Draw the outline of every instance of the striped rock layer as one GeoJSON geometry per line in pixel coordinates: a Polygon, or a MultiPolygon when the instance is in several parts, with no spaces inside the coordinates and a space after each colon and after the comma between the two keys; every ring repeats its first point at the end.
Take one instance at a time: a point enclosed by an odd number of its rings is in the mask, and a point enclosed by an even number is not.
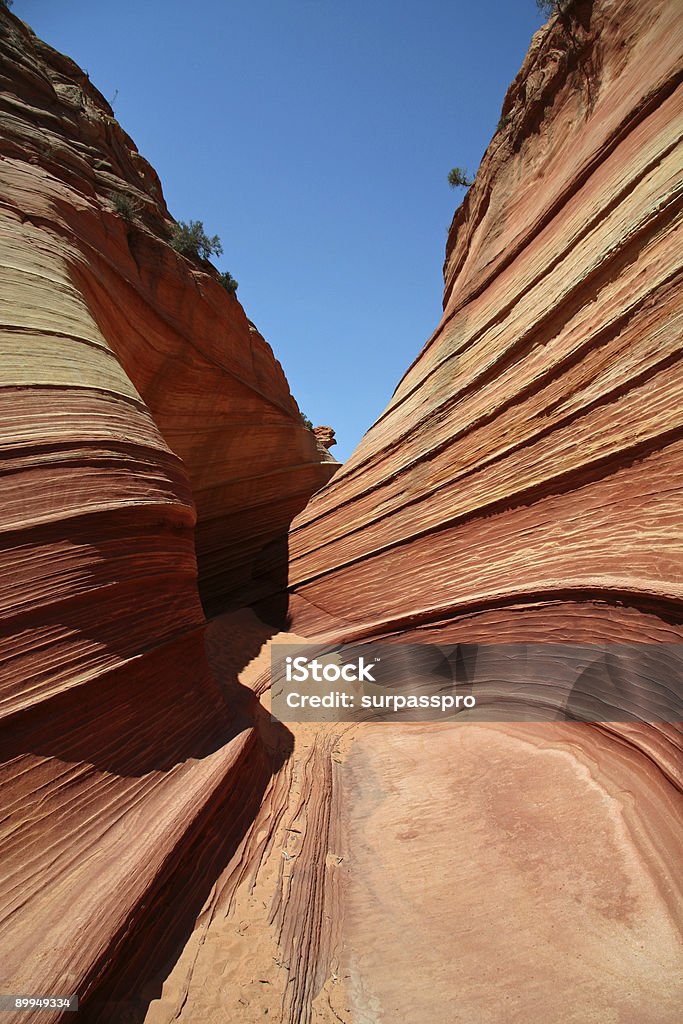
{"type": "Polygon", "coordinates": [[[290,534],[291,616],[297,631],[360,639],[394,635],[479,641],[552,640],[672,641],[681,639],[681,479],[683,475],[682,266],[681,82],[683,35],[676,3],[577,3],[573,18],[558,18],[535,36],[523,66],[505,97],[500,125],[450,229],[445,266],[444,312],[441,322],[399,384],[388,406],[342,469],[294,521],[290,534]]]}
{"type": "Polygon", "coordinates": [[[186,906],[200,907],[211,879],[239,840],[272,767],[239,691],[227,697],[208,669],[204,645],[205,607],[237,603],[282,583],[284,569],[274,558],[291,519],[336,467],[305,427],[274,354],[208,264],[183,258],[167,244],[171,223],[157,176],[113,118],[111,109],[76,65],[41,42],[2,6],[0,12],[0,443],[2,450],[0,505],[0,780],[3,795],[0,840],[2,867],[0,992],[78,994],[86,1007],[121,966],[165,954],[168,937],[177,942],[186,906]]]}
{"type": "MultiPolygon", "coordinates": [[[[675,929],[680,929],[680,734],[674,725],[553,723],[350,726],[272,723],[260,703],[268,688],[267,629],[240,610],[205,625],[199,594],[208,608],[264,596],[281,581],[284,525],[327,475],[269,350],[207,268],[189,264],[163,243],[169,222],[156,178],[77,67],[39,42],[2,9],[2,181],[3,356],[2,667],[1,992],[78,992],[85,1024],[159,1024],[271,1020],[297,1024],[369,1021],[593,1024],[594,1020],[673,1024],[681,1013],[675,929]],[[132,224],[115,213],[119,193],[138,204],[132,224]]],[[[350,461],[295,521],[289,536],[292,640],[399,638],[456,641],[680,642],[680,238],[681,32],[675,3],[580,0],[538,34],[504,104],[501,125],[449,233],[443,320],[350,461]]],[[[6,1019],[52,1022],[71,1016],[49,1011],[6,1019]]]]}
{"type": "MultiPolygon", "coordinates": [[[[500,125],[448,233],[443,318],[352,457],[294,521],[290,534],[290,621],[295,633],[331,642],[385,640],[483,644],[560,642],[681,645],[682,617],[683,349],[683,160],[683,27],[680,5],[666,0],[578,0],[537,34],[504,102],[500,125]]],[[[350,988],[343,1002],[331,985],[339,1020],[527,1021],[673,1023],[679,1014],[683,912],[680,872],[683,823],[680,722],[652,722],[645,715],[630,723],[457,726],[359,726],[337,796],[350,864],[342,902],[345,913],[335,972],[350,988]]]]}

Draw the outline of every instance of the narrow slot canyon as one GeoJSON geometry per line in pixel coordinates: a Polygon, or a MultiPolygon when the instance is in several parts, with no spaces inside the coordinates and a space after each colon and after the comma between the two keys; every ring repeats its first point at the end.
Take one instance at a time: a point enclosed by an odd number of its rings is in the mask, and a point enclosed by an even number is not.
{"type": "Polygon", "coordinates": [[[179,252],[159,178],[81,67],[39,39],[6,5],[0,6],[0,440],[3,449],[0,518],[0,994],[78,996],[78,1007],[3,1008],[6,1024],[256,1024],[675,1024],[683,996],[681,735],[683,398],[682,374],[683,26],[679,5],[665,0],[572,0],[539,29],[505,97],[500,123],[449,227],[440,322],[349,459],[334,459],[334,428],[307,423],[275,353],[209,260],[179,252]],[[637,711],[618,719],[376,721],[272,715],[272,654],[310,644],[368,652],[375,643],[467,650],[490,645],[616,645],[633,652],[629,680],[637,711]],[[649,651],[669,652],[666,711],[648,713],[649,651]]]}

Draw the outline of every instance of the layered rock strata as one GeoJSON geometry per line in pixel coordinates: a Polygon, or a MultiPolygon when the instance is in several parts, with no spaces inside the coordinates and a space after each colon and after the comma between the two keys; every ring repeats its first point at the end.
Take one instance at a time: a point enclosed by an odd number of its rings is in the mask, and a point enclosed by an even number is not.
{"type": "MultiPolygon", "coordinates": [[[[0,576],[0,782],[2,790],[0,931],[2,935],[1,992],[80,995],[84,1021],[105,1005],[115,1021],[124,978],[168,955],[192,922],[214,877],[231,855],[253,816],[274,763],[258,737],[258,710],[238,686],[229,693],[211,676],[204,649],[205,607],[241,602],[281,585],[285,564],[273,560],[292,517],[337,467],[305,426],[274,354],[208,264],[182,258],[167,242],[171,226],[157,176],[116,122],[109,106],[76,65],[38,40],[26,26],[0,6],[0,410],[2,461],[0,576]]],[[[46,1023],[60,1015],[49,1010],[38,1014],[46,1023]]]]}
{"type": "MultiPolygon", "coordinates": [[[[170,450],[188,474],[197,519],[195,537],[202,598],[207,607],[243,602],[259,590],[254,567],[261,551],[284,534],[292,518],[337,467],[320,453],[313,433],[305,427],[279,363],[238,302],[221,287],[217,273],[205,262],[183,258],[167,243],[173,224],[164,203],[159,179],[115,120],[109,105],[74,63],[41,42],[18,20],[2,12],[2,159],[0,163],[3,228],[3,396],[8,404],[18,395],[38,404],[47,391],[50,412],[33,443],[65,443],[73,434],[84,450],[118,444],[118,475],[126,487],[140,471],[120,462],[149,446],[143,420],[153,420],[166,461],[170,450]]],[[[92,485],[102,503],[112,488],[111,476],[98,466],[102,478],[92,485]]],[[[69,468],[53,457],[51,471],[64,477],[69,468]]],[[[27,407],[24,420],[37,422],[27,407]]],[[[76,492],[69,500],[78,508],[76,492]]]]}
{"type": "MultiPolygon", "coordinates": [[[[293,633],[278,640],[466,642],[680,644],[681,413],[680,340],[680,35],[673,5],[620,2],[576,5],[571,20],[555,19],[538,36],[504,103],[501,124],[448,238],[444,319],[351,459],[296,519],[290,535],[293,633]]],[[[681,960],[681,737],[679,724],[639,722],[289,724],[295,747],[283,770],[270,782],[260,815],[234,864],[222,875],[187,945],[146,1014],[146,1024],[234,1019],[351,1024],[374,1021],[593,1024],[596,1020],[672,1024],[679,1018],[681,960]]],[[[268,659],[265,649],[243,678],[267,697],[268,659]]]]}
{"type": "MultiPolygon", "coordinates": [[[[15,73],[2,98],[9,142],[2,161],[4,272],[12,282],[4,411],[6,464],[3,784],[3,991],[78,992],[82,1021],[117,1024],[271,1019],[296,1024],[375,1021],[593,1024],[594,1020],[675,1024],[680,1007],[680,731],[675,723],[527,723],[352,726],[272,723],[267,715],[269,630],[243,610],[205,624],[197,590],[193,534],[196,497],[202,593],[208,606],[269,593],[285,565],[281,531],[319,454],[262,342],[209,273],[183,261],[162,242],[167,222],[155,179],[79,71],[5,16],[3,46],[15,73]],[[278,507],[254,501],[242,470],[237,474],[250,521],[235,516],[228,489],[210,470],[230,435],[212,447],[193,399],[221,365],[220,383],[262,415],[264,436],[287,421],[293,484],[278,507]],[[213,301],[243,340],[229,356],[213,347],[213,301]],[[141,205],[126,227],[102,195],[109,181],[141,205]],[[58,162],[39,145],[61,131],[58,162]],[[240,547],[252,527],[259,540],[240,547]]],[[[580,0],[537,35],[506,98],[499,128],[448,236],[444,319],[349,462],[296,520],[290,535],[292,639],[680,643],[680,220],[681,40],[675,4],[580,0]]]]}
{"type": "MultiPolygon", "coordinates": [[[[451,227],[446,254],[443,317],[377,421],[340,472],[295,521],[290,536],[290,622],[297,633],[331,642],[374,640],[489,643],[680,644],[683,639],[681,569],[683,446],[681,162],[683,37],[677,4],[578,1],[537,34],[503,105],[500,125],[451,227]]],[[[326,987],[340,1019],[560,1021],[627,1020],[673,1024],[678,1012],[683,904],[680,882],[682,803],[680,722],[655,722],[523,725],[358,727],[336,798],[352,862],[340,898],[341,936],[326,987]]]]}
{"type": "Polygon", "coordinates": [[[681,30],[675,3],[577,3],[571,19],[557,18],[535,37],[523,66],[505,97],[500,127],[485,154],[474,184],[454,218],[448,238],[443,319],[398,386],[388,407],[328,487],[316,496],[294,523],[290,537],[291,620],[298,631],[347,638],[438,635],[449,640],[669,640],[681,638],[680,503],[683,443],[681,253],[681,30]]]}

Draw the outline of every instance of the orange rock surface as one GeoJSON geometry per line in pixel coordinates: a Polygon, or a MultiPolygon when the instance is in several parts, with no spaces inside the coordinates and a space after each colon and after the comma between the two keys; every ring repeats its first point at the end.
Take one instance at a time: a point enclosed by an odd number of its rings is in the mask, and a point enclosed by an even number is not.
{"type": "Polygon", "coordinates": [[[337,444],[335,437],[335,432],[330,426],[316,426],[313,430],[319,444],[326,450],[337,444]]]}
{"type": "Polygon", "coordinates": [[[81,1011],[7,1014],[8,1024],[80,1020],[88,1024],[254,1024],[265,1019],[283,1024],[678,1024],[681,999],[681,732],[676,723],[282,724],[269,716],[270,644],[311,640],[681,642],[681,188],[682,42],[677,5],[660,0],[581,0],[539,32],[505,100],[501,122],[448,236],[443,319],[356,452],[296,518],[289,535],[292,633],[275,634],[244,607],[205,620],[203,611],[267,598],[284,583],[287,523],[337,467],[305,426],[270,350],[207,266],[181,258],[165,243],[170,224],[157,179],[78,67],[40,42],[1,7],[0,285],[3,301],[0,395],[3,452],[1,681],[0,992],[79,994],[81,1011]]]}
{"type": "MultiPolygon", "coordinates": [[[[294,522],[290,537],[290,619],[295,632],[327,641],[387,639],[450,643],[567,642],[682,642],[683,332],[681,198],[683,24],[677,3],[580,2],[537,34],[504,103],[501,124],[449,232],[443,319],[399,384],[389,405],[342,469],[294,522]]],[[[356,727],[331,800],[339,805],[337,851],[349,859],[343,879],[329,882],[338,894],[338,941],[323,995],[341,1020],[496,1024],[630,1022],[673,1024],[681,1011],[682,833],[681,725],[639,723],[356,727]]]]}
{"type": "Polygon", "coordinates": [[[78,995],[93,1015],[95,992],[116,1017],[115,975],[174,948],[190,907],[190,924],[218,870],[239,842],[272,768],[238,689],[230,701],[211,675],[205,655],[203,607],[239,603],[281,586],[286,566],[276,558],[292,517],[336,467],[307,430],[273,353],[209,266],[180,257],[165,240],[171,225],[157,177],[113,118],[110,108],[76,65],[44,44],[2,6],[0,10],[0,297],[0,440],[3,462],[0,520],[0,731],[2,802],[0,841],[2,865],[0,992],[78,995]]]}
{"type": "MultiPolygon", "coordinates": [[[[166,243],[172,225],[157,176],[113,118],[111,108],[74,63],[39,41],[22,23],[3,12],[3,142],[0,178],[2,201],[4,327],[2,397],[15,431],[24,447],[60,444],[46,465],[22,467],[15,486],[32,488],[31,472],[38,473],[43,496],[27,514],[17,491],[14,508],[20,526],[26,514],[56,518],[119,503],[173,502],[173,495],[154,496],[154,489],[170,488],[158,475],[188,476],[197,518],[195,537],[202,599],[207,607],[243,602],[271,584],[258,579],[261,557],[285,532],[293,516],[334,471],[336,463],[323,460],[311,432],[305,428],[279,362],[235,299],[227,294],[209,264],[183,258],[166,243]],[[82,465],[90,497],[84,499],[78,480],[82,465]],[[99,457],[86,466],[90,450],[99,457]]],[[[169,486],[190,500],[186,482],[169,486]]]]}
{"type": "Polygon", "coordinates": [[[297,631],[341,637],[420,636],[432,628],[447,640],[678,639],[681,602],[680,508],[683,438],[681,255],[681,19],[676,3],[621,0],[617,3],[582,3],[568,28],[560,18],[538,33],[504,103],[502,122],[450,230],[445,267],[444,313],[440,324],[399,384],[389,405],[338,474],[294,522],[290,538],[291,619],[297,631]]]}
{"type": "MultiPolygon", "coordinates": [[[[297,632],[274,639],[484,641],[680,642],[681,309],[679,224],[681,39],[671,4],[581,3],[570,31],[557,19],[539,33],[505,102],[503,124],[453,225],[447,253],[445,317],[355,454],[294,522],[290,537],[291,620],[297,632]]],[[[238,861],[222,874],[192,936],[145,1015],[146,1024],[229,1019],[298,1022],[481,1024],[674,1024],[680,1016],[683,904],[681,889],[681,733],[676,724],[555,722],[495,724],[291,724],[293,752],[271,783],[238,861]]],[[[269,665],[266,648],[241,677],[265,695],[269,665]]],[[[236,623],[214,623],[219,651],[236,623]]]]}

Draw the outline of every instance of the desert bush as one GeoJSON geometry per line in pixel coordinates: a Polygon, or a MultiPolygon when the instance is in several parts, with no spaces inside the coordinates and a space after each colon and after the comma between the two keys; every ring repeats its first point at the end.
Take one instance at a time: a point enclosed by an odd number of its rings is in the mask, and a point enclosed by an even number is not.
{"type": "Polygon", "coordinates": [[[182,255],[189,258],[199,258],[207,260],[213,255],[221,255],[223,251],[219,236],[208,236],[201,221],[191,221],[187,223],[179,221],[174,225],[170,239],[170,243],[174,249],[182,255]]]}
{"type": "Polygon", "coordinates": [[[536,0],[536,4],[539,11],[542,15],[548,18],[555,14],[565,14],[572,0],[536,0]]]}
{"type": "Polygon", "coordinates": [[[238,287],[238,281],[231,275],[229,271],[226,271],[219,274],[219,281],[229,294],[235,295],[238,287]]]}
{"type": "Polygon", "coordinates": [[[134,199],[127,195],[120,193],[114,193],[111,198],[112,203],[117,214],[127,221],[132,222],[140,212],[141,206],[140,201],[134,199]]]}
{"type": "Polygon", "coordinates": [[[300,413],[302,424],[308,429],[312,431],[314,429],[312,421],[304,414],[300,413]]]}
{"type": "Polygon", "coordinates": [[[450,186],[454,188],[459,186],[470,187],[473,183],[464,169],[459,167],[453,167],[448,174],[448,182],[450,186]]]}

